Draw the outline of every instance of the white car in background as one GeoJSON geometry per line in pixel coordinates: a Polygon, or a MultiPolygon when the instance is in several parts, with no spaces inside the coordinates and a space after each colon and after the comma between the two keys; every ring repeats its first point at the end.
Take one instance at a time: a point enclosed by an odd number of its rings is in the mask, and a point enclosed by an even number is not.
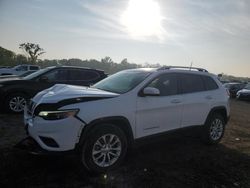
{"type": "Polygon", "coordinates": [[[245,87],[237,92],[236,97],[237,99],[244,100],[250,100],[250,83],[248,83],[245,87]]]}
{"type": "Polygon", "coordinates": [[[0,76],[9,75],[16,75],[18,76],[25,73],[29,71],[36,71],[40,69],[40,67],[36,65],[32,65],[22,64],[23,65],[18,65],[12,68],[1,68],[0,71],[0,76]]]}
{"type": "Polygon", "coordinates": [[[217,77],[200,68],[178,67],[164,67],[157,69],[134,69],[122,71],[110,76],[91,87],[86,87],[58,84],[37,94],[30,102],[25,110],[24,117],[27,132],[29,137],[22,142],[34,146],[30,147],[33,153],[76,151],[80,156],[82,163],[87,169],[97,172],[102,172],[116,167],[123,161],[128,149],[138,139],[174,130],[196,126],[201,130],[200,134],[205,141],[210,144],[215,144],[219,142],[223,136],[225,128],[229,118],[229,105],[228,101],[229,97],[227,92],[220,82],[217,77]]]}

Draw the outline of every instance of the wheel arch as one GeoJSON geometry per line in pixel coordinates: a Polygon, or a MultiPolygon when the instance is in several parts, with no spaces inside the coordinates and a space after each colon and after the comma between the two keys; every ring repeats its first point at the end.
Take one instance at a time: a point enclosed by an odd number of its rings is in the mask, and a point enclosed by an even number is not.
{"type": "Polygon", "coordinates": [[[8,96],[15,94],[16,93],[20,93],[25,95],[29,97],[31,97],[31,94],[30,96],[29,92],[24,91],[20,89],[12,89],[8,91],[7,90],[3,98],[6,99],[8,98],[6,97],[10,97],[8,96]]]}
{"type": "Polygon", "coordinates": [[[227,117],[227,112],[226,107],[222,106],[216,106],[218,107],[213,107],[208,114],[208,115],[205,122],[207,122],[212,115],[215,114],[220,114],[223,118],[225,122],[226,125],[229,119],[228,115],[227,117]]]}
{"type": "Polygon", "coordinates": [[[132,146],[132,145],[134,141],[134,137],[132,129],[128,119],[122,116],[113,116],[111,117],[105,117],[96,119],[85,125],[81,132],[80,138],[78,143],[76,146],[77,150],[78,149],[85,143],[88,133],[99,125],[104,124],[112,124],[118,126],[125,134],[127,138],[128,144],[128,146],[132,146]]]}

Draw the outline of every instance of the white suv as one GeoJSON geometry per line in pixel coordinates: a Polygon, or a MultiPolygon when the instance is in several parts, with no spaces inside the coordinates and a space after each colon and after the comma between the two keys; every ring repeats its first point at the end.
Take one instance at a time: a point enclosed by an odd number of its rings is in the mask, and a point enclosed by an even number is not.
{"type": "Polygon", "coordinates": [[[201,128],[201,135],[207,143],[214,144],[219,142],[223,136],[225,126],[229,117],[229,105],[228,101],[229,97],[226,90],[215,76],[200,68],[172,67],[163,67],[158,69],[132,69],[119,72],[99,82],[92,87],[86,87],[58,84],[37,94],[26,108],[24,117],[25,123],[29,137],[25,140],[26,144],[36,144],[38,147],[32,147],[33,152],[43,152],[76,151],[80,154],[82,163],[90,170],[100,172],[116,167],[123,160],[128,149],[134,142],[140,138],[169,131],[193,126],[197,126],[201,128]]]}

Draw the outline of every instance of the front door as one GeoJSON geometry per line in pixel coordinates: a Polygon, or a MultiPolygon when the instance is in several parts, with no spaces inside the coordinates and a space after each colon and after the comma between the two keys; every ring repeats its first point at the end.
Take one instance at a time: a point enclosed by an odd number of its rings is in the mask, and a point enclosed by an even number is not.
{"type": "Polygon", "coordinates": [[[182,103],[182,97],[179,93],[178,88],[178,81],[176,75],[172,73],[166,73],[157,77],[145,87],[153,87],[159,89],[161,95],[157,96],[146,96],[142,97],[138,96],[137,101],[136,124],[136,130],[137,138],[162,132],[174,129],[180,128],[181,119],[182,103]]]}

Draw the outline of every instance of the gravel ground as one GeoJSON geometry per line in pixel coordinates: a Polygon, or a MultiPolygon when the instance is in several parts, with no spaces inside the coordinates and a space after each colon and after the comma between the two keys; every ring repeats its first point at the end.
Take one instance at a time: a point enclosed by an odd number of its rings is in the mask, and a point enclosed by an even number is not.
{"type": "Polygon", "coordinates": [[[21,115],[16,115],[0,114],[0,187],[104,187],[205,187],[221,188],[236,187],[250,187],[250,103],[241,101],[231,100],[231,119],[229,123],[224,137],[221,143],[216,146],[208,146],[201,143],[198,137],[189,133],[185,134],[181,133],[168,136],[164,139],[158,140],[136,148],[130,152],[124,164],[118,169],[114,171],[99,175],[91,175],[83,169],[76,156],[34,156],[13,148],[18,141],[25,137],[21,115]]]}

